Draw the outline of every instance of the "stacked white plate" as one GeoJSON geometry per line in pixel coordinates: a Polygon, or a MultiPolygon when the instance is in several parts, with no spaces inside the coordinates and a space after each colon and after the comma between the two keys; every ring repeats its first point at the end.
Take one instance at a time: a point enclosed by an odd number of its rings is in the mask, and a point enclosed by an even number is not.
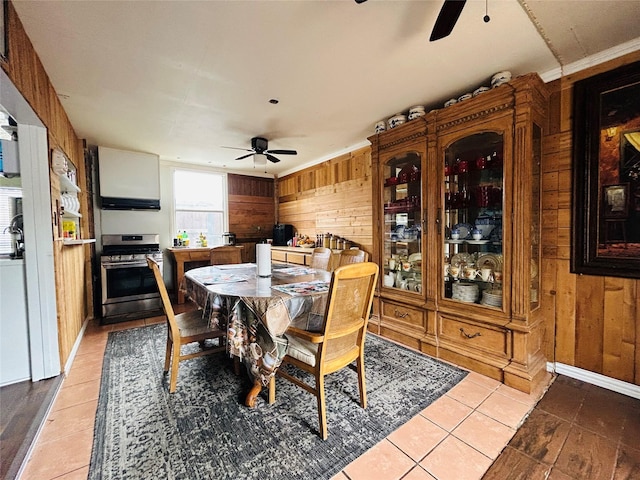
{"type": "Polygon", "coordinates": [[[460,301],[470,303],[474,303],[477,301],[479,294],[479,290],[478,285],[473,283],[458,282],[453,284],[452,289],[452,298],[460,301]]]}
{"type": "Polygon", "coordinates": [[[502,307],[502,291],[498,290],[491,291],[485,290],[482,295],[482,304],[499,308],[502,307]]]}

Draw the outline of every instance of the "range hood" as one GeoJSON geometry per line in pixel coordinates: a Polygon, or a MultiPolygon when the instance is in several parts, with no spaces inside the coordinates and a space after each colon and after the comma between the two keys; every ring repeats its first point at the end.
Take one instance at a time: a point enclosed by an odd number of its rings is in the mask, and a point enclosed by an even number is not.
{"type": "Polygon", "coordinates": [[[107,210],[160,210],[159,155],[121,150],[98,146],[99,181],[101,208],[107,210]]]}

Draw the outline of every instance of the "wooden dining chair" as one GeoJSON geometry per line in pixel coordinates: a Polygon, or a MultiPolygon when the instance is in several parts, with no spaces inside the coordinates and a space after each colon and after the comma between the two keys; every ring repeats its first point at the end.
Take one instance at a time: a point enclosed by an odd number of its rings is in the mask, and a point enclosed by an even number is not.
{"type": "Polygon", "coordinates": [[[202,310],[194,310],[178,314],[174,313],[164,281],[157,262],[150,257],[146,257],[148,265],[153,272],[161,297],[168,327],[164,371],[165,375],[171,369],[169,388],[169,393],[174,393],[177,387],[178,369],[180,361],[205,355],[226,351],[226,331],[208,325],[207,320],[202,318],[202,310]],[[198,351],[182,355],[182,346],[197,342],[201,345],[198,351]],[[207,347],[205,340],[217,340],[217,344],[207,347]]]}
{"type": "MultiPolygon", "coordinates": [[[[289,342],[287,352],[280,368],[276,371],[276,375],[285,378],[316,396],[319,419],[319,434],[325,441],[328,437],[326,414],[324,377],[347,366],[354,368],[352,362],[356,362],[355,369],[357,373],[361,406],[366,409],[367,403],[364,358],[364,346],[368,320],[371,309],[378,272],[378,267],[375,263],[365,262],[338,267],[333,273],[322,328],[319,332],[312,332],[291,327],[284,332],[289,342]],[[315,379],[314,386],[310,385],[281,369],[287,363],[313,375],[315,379]]],[[[269,385],[268,397],[269,403],[275,403],[276,387],[275,377],[271,377],[269,385]]]]}
{"type": "Polygon", "coordinates": [[[233,246],[220,246],[211,249],[210,254],[210,265],[237,264],[243,262],[241,257],[242,251],[240,248],[233,246]]]}
{"type": "Polygon", "coordinates": [[[353,249],[344,250],[340,253],[339,266],[355,263],[367,262],[368,258],[368,254],[364,251],[356,248],[351,248],[353,249]]]}
{"type": "Polygon", "coordinates": [[[331,249],[324,247],[315,247],[312,254],[310,267],[314,269],[319,269],[323,270],[328,271],[332,253],[331,249]]]}

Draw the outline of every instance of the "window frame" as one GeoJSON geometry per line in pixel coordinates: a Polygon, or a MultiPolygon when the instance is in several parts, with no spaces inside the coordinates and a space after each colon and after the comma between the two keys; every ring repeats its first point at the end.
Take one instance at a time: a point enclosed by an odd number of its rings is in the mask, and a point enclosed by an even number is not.
{"type": "MultiPolygon", "coordinates": [[[[222,181],[222,193],[223,233],[229,230],[228,186],[228,176],[226,172],[213,169],[197,168],[185,165],[186,166],[174,166],[171,170],[171,186],[172,190],[171,213],[171,238],[174,239],[178,228],[176,216],[178,212],[192,211],[195,212],[217,212],[220,210],[189,210],[176,208],[176,173],[180,171],[185,172],[198,173],[210,175],[217,175],[221,177],[222,181]]],[[[210,247],[218,245],[222,245],[222,236],[221,238],[221,244],[212,243],[212,239],[208,238],[208,246],[210,247]]],[[[195,248],[195,242],[189,245],[195,248]]]]}

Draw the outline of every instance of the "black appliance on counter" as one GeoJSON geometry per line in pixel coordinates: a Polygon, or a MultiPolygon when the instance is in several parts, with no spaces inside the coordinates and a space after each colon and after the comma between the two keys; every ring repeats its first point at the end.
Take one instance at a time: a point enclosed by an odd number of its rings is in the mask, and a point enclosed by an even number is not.
{"type": "Polygon", "coordinates": [[[273,230],[273,240],[272,244],[275,246],[287,246],[287,242],[293,238],[294,234],[294,230],[293,225],[287,224],[275,224],[273,230]]]}
{"type": "Polygon", "coordinates": [[[110,234],[102,236],[103,251],[100,257],[101,283],[102,323],[107,324],[154,316],[162,314],[162,302],[152,270],[148,267],[146,259],[149,255],[159,263],[162,272],[163,255],[159,247],[159,234],[110,234]]]}
{"type": "Polygon", "coordinates": [[[236,244],[236,237],[235,233],[229,232],[225,232],[223,235],[223,244],[226,245],[232,246],[236,244]]]}

